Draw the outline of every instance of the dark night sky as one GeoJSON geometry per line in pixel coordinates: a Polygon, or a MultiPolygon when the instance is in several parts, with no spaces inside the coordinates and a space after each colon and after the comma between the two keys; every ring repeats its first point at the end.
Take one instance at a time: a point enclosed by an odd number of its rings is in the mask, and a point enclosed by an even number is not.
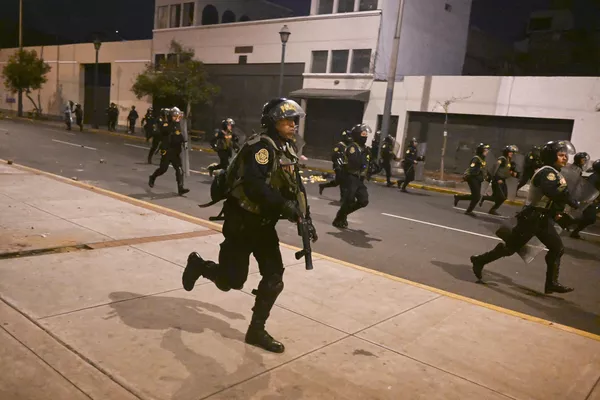
{"type": "MultiPolygon", "coordinates": [[[[103,40],[107,41],[120,40],[114,31],[118,30],[121,37],[127,40],[146,39],[150,38],[153,24],[154,0],[149,0],[24,0],[24,25],[26,29],[24,35],[25,45],[36,43],[45,35],[45,44],[50,44],[58,38],[61,43],[91,41],[92,34],[96,31],[103,33],[103,40]]],[[[521,37],[529,15],[532,11],[546,8],[552,0],[473,0],[471,23],[494,36],[509,42],[521,37]]],[[[2,4],[2,14],[0,18],[0,47],[13,47],[17,45],[18,19],[18,0],[0,0],[2,4]]],[[[596,0],[573,0],[576,24],[581,27],[600,26],[600,3],[596,0]]],[[[300,15],[308,13],[309,5],[308,0],[271,0],[274,2],[290,8],[300,15]]]]}

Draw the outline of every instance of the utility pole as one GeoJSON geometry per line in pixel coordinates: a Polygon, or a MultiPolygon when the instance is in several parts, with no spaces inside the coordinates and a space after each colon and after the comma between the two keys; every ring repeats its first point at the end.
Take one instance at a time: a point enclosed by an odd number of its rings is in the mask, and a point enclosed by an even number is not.
{"type": "Polygon", "coordinates": [[[404,10],[405,0],[399,0],[399,5],[392,51],[388,73],[387,82],[386,94],[384,106],[384,111],[382,121],[381,134],[378,155],[378,162],[381,158],[381,150],[385,139],[388,135],[390,126],[391,112],[395,80],[398,60],[400,40],[403,16],[404,16],[404,10]]]}
{"type": "MultiPolygon", "coordinates": [[[[19,57],[19,62],[22,62],[21,53],[23,49],[23,41],[22,28],[23,6],[23,0],[19,0],[19,57]]],[[[19,89],[18,94],[18,106],[17,113],[20,118],[23,114],[23,94],[21,89],[19,89]]]]}

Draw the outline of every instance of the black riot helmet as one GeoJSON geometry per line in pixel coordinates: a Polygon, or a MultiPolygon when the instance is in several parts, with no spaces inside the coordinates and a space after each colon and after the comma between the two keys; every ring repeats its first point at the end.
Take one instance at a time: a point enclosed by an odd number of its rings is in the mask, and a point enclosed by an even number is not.
{"type": "Polygon", "coordinates": [[[228,129],[228,125],[231,125],[232,129],[232,131],[235,125],[235,121],[231,118],[225,118],[221,123],[221,129],[225,131],[229,130],[228,129]]]}
{"type": "Polygon", "coordinates": [[[562,140],[557,140],[555,141],[550,141],[544,145],[541,151],[541,159],[544,165],[552,166],[556,163],[557,159],[557,154],[560,152],[564,152],[568,155],[575,155],[575,148],[570,141],[562,140]]]}
{"type": "Polygon", "coordinates": [[[358,124],[353,127],[351,131],[352,139],[357,143],[362,146],[366,145],[366,143],[368,136],[372,131],[370,127],[366,124],[362,123],[364,124],[358,124]]]}
{"type": "Polygon", "coordinates": [[[579,167],[584,168],[588,162],[589,162],[590,158],[589,154],[585,152],[580,152],[576,154],[575,153],[573,164],[579,167]]]}
{"type": "Polygon", "coordinates": [[[485,150],[489,150],[490,149],[490,145],[488,144],[481,143],[477,146],[476,151],[476,155],[480,156],[481,157],[485,157],[484,152],[485,150]]]}
{"type": "Polygon", "coordinates": [[[341,141],[347,144],[352,142],[351,130],[343,130],[341,133],[341,141]]]}
{"type": "MultiPolygon", "coordinates": [[[[261,119],[261,126],[266,129],[268,134],[271,135],[279,134],[276,128],[277,122],[281,120],[294,120],[297,130],[300,118],[304,118],[306,114],[300,105],[296,102],[290,99],[284,98],[275,98],[266,103],[263,107],[261,119]]],[[[294,138],[286,137],[285,140],[290,140],[294,138]]]]}
{"type": "Polygon", "coordinates": [[[592,163],[592,168],[594,172],[600,174],[600,159],[597,160],[592,163]]]}
{"type": "Polygon", "coordinates": [[[503,150],[503,154],[506,158],[507,157],[509,153],[518,153],[519,151],[518,147],[515,145],[507,145],[503,150]]]}
{"type": "Polygon", "coordinates": [[[388,137],[387,135],[384,141],[384,143],[388,143],[389,144],[393,143],[394,140],[392,136],[388,135],[388,137]]]}
{"type": "Polygon", "coordinates": [[[409,146],[416,147],[418,144],[418,142],[416,138],[414,136],[409,143],[411,145],[409,146]]]}

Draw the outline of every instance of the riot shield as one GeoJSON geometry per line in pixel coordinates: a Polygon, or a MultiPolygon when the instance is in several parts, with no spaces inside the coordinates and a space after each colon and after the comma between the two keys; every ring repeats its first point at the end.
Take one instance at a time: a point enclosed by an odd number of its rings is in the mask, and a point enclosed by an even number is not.
{"type": "Polygon", "coordinates": [[[414,168],[415,168],[415,180],[418,181],[423,181],[425,168],[425,158],[427,147],[427,143],[419,143],[417,146],[417,155],[423,159],[423,161],[418,163],[414,168]]]}
{"type": "Polygon", "coordinates": [[[572,198],[580,203],[580,205],[576,210],[569,206],[565,207],[565,213],[572,218],[577,219],[582,217],[582,214],[586,207],[590,205],[600,194],[596,188],[586,179],[581,174],[582,170],[572,164],[569,164],[561,169],[561,173],[567,182],[567,187],[572,198]]]}
{"type": "Polygon", "coordinates": [[[234,126],[233,129],[233,134],[237,139],[237,145],[238,145],[240,149],[241,147],[245,142],[247,138],[247,136],[244,131],[241,130],[238,126],[234,126]]]}

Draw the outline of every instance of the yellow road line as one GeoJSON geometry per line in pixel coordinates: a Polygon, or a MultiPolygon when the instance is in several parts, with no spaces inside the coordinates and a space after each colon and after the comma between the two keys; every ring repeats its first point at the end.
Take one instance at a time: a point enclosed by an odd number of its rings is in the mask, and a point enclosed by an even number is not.
{"type": "MultiPolygon", "coordinates": [[[[498,312],[509,315],[588,338],[593,340],[600,341],[600,335],[595,334],[512,310],[477,300],[461,295],[402,278],[354,264],[325,255],[318,253],[312,253],[317,257],[351,268],[379,276],[415,287],[430,291],[441,295],[482,307],[498,312]]],[[[63,182],[125,201],[131,204],[136,205],[171,216],[179,218],[189,222],[193,222],[198,224],[220,232],[222,231],[222,226],[211,221],[209,221],[141,200],[131,198],[121,194],[69,179],[48,172],[25,166],[16,164],[12,164],[14,167],[52,178],[63,182]]],[[[301,248],[283,243],[280,243],[282,247],[298,251],[301,248]]],[[[0,161],[6,163],[5,159],[0,161]]]]}

